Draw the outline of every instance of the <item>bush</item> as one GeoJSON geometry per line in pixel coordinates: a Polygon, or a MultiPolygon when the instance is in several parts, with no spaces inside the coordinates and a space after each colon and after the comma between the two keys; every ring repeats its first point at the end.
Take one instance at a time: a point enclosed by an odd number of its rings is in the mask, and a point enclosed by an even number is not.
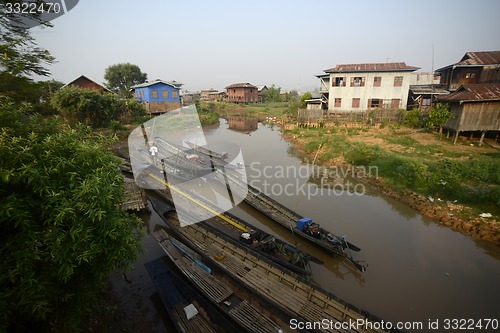
{"type": "Polygon", "coordinates": [[[423,125],[420,119],[422,115],[421,111],[418,109],[412,109],[414,110],[406,111],[402,110],[401,113],[402,123],[406,126],[412,128],[419,128],[423,125]]]}
{"type": "Polygon", "coordinates": [[[77,87],[67,87],[60,90],[53,95],[50,102],[51,106],[58,110],[70,123],[74,124],[81,123],[95,127],[95,128],[108,126],[111,121],[126,118],[129,116],[137,117],[145,114],[145,109],[138,101],[120,99],[115,95],[106,93],[101,94],[93,90],[85,89],[77,87]]]}
{"type": "Polygon", "coordinates": [[[355,165],[368,165],[374,160],[380,158],[383,154],[383,150],[377,145],[373,146],[369,146],[364,143],[357,143],[352,145],[350,149],[345,152],[345,156],[348,161],[355,165]]]}
{"type": "Polygon", "coordinates": [[[424,184],[427,177],[427,166],[420,162],[413,160],[406,159],[402,159],[395,165],[394,174],[395,178],[402,184],[409,188],[421,188],[424,184]]]}

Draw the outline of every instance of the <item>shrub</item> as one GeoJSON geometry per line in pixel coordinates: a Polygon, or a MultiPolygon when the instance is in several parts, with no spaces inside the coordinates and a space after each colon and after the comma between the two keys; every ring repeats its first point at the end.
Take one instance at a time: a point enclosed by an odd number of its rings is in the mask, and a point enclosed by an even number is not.
{"type": "Polygon", "coordinates": [[[373,146],[369,146],[364,143],[356,143],[351,146],[351,148],[346,151],[345,156],[347,160],[351,162],[355,165],[368,165],[374,160],[380,158],[383,154],[383,150],[377,145],[373,146]]]}
{"type": "Polygon", "coordinates": [[[422,123],[420,120],[421,115],[422,115],[421,111],[418,109],[412,109],[414,110],[406,111],[402,111],[401,116],[402,114],[402,123],[406,126],[412,128],[418,128],[422,127],[422,123]]]}

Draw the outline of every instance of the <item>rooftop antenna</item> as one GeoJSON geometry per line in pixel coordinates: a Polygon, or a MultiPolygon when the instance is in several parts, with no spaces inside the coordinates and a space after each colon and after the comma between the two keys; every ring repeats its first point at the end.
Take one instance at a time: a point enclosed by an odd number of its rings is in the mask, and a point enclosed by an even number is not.
{"type": "Polygon", "coordinates": [[[432,110],[433,105],[434,95],[434,44],[432,44],[432,53],[431,70],[431,100],[430,107],[432,110]]]}

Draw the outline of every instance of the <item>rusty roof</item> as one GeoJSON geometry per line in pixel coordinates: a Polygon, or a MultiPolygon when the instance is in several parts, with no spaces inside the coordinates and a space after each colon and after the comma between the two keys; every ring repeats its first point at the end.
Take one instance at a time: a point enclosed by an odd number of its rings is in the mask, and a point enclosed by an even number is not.
{"type": "Polygon", "coordinates": [[[328,73],[351,72],[389,72],[410,71],[414,71],[419,69],[419,67],[408,66],[405,62],[393,62],[391,63],[387,62],[385,63],[372,63],[350,64],[344,64],[336,65],[336,67],[324,70],[324,72],[328,73]]]}
{"type": "Polygon", "coordinates": [[[459,62],[446,66],[436,70],[438,72],[451,67],[474,66],[499,65],[500,65],[500,51],[482,51],[478,52],[466,52],[465,54],[459,62]]]}
{"type": "Polygon", "coordinates": [[[249,83],[238,83],[230,85],[226,87],[225,88],[225,89],[242,88],[252,88],[257,89],[257,87],[249,83]]]}
{"type": "Polygon", "coordinates": [[[464,85],[460,87],[454,92],[446,96],[438,97],[438,101],[451,102],[476,101],[493,100],[500,100],[500,83],[484,83],[478,84],[464,85]]]}
{"type": "Polygon", "coordinates": [[[485,51],[481,52],[467,52],[459,62],[454,65],[487,65],[500,64],[500,51],[485,51]]]}

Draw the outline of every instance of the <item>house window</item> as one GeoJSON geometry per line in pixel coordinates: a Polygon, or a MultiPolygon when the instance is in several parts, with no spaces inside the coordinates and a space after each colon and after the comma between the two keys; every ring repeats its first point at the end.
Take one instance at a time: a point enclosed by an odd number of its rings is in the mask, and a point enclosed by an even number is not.
{"type": "Polygon", "coordinates": [[[162,90],[162,97],[166,99],[170,98],[169,97],[169,91],[167,90],[162,90]]]}
{"type": "Polygon", "coordinates": [[[394,86],[402,86],[403,78],[402,76],[398,76],[394,77],[394,86]]]}
{"type": "Polygon", "coordinates": [[[376,87],[380,87],[381,85],[382,77],[376,76],[378,77],[374,77],[374,79],[373,86],[376,87]]]}
{"type": "Polygon", "coordinates": [[[429,98],[423,98],[422,101],[421,105],[424,106],[430,106],[431,102],[431,99],[429,98]]]}
{"type": "Polygon", "coordinates": [[[475,73],[466,73],[465,79],[466,78],[467,79],[471,78],[475,78],[475,73]]]}
{"type": "Polygon", "coordinates": [[[391,102],[391,108],[394,109],[399,109],[400,107],[400,99],[392,99],[391,102]]]}
{"type": "Polygon", "coordinates": [[[341,86],[341,87],[345,86],[345,77],[335,77],[333,81],[332,82],[332,86],[341,86]]]}
{"type": "Polygon", "coordinates": [[[360,98],[352,98],[352,108],[359,108],[360,106],[360,98]]]}
{"type": "Polygon", "coordinates": [[[141,94],[141,98],[144,99],[144,91],[143,90],[139,93],[141,94]]]}
{"type": "Polygon", "coordinates": [[[157,99],[158,97],[158,90],[152,90],[152,97],[153,99],[157,99]]]}
{"type": "Polygon", "coordinates": [[[335,98],[334,101],[334,107],[341,107],[341,98],[335,98]]]}
{"type": "Polygon", "coordinates": [[[134,93],[134,97],[137,98],[138,98],[138,93],[136,90],[134,93]]]}
{"type": "Polygon", "coordinates": [[[172,98],[174,98],[174,99],[178,97],[178,91],[174,90],[173,92],[172,90],[172,98]]]}
{"type": "Polygon", "coordinates": [[[351,77],[350,86],[353,87],[361,87],[365,86],[365,78],[363,77],[351,77]]]}
{"type": "Polygon", "coordinates": [[[377,108],[381,106],[381,100],[379,99],[371,99],[368,104],[369,106],[369,108],[377,108]]]}

